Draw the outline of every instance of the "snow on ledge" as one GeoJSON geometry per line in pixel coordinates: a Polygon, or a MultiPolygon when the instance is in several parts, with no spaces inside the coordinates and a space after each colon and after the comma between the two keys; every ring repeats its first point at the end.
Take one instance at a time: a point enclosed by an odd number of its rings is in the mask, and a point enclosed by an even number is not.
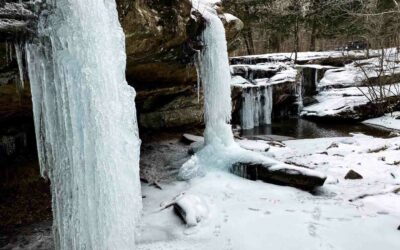
{"type": "Polygon", "coordinates": [[[376,118],[370,119],[363,121],[364,124],[381,127],[395,130],[400,131],[400,112],[398,111],[399,112],[394,112],[391,114],[385,114],[384,116],[376,118]]]}

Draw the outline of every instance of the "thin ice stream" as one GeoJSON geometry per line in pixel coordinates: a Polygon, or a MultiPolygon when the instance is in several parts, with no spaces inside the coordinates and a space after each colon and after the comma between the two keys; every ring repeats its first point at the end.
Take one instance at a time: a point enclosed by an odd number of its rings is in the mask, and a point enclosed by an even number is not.
{"type": "Polygon", "coordinates": [[[126,58],[124,33],[119,23],[115,0],[47,0],[47,10],[41,11],[38,32],[39,38],[26,46],[29,76],[31,84],[36,134],[42,175],[50,179],[53,205],[55,249],[135,249],[135,226],[141,210],[141,200],[139,176],[139,151],[140,143],[137,126],[134,89],[129,86],[125,79],[126,58]]]}

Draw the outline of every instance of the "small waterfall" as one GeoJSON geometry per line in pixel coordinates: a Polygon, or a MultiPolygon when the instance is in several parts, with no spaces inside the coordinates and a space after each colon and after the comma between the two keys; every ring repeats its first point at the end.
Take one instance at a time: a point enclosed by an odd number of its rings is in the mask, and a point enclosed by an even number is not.
{"type": "Polygon", "coordinates": [[[272,117],[273,99],[273,86],[266,86],[264,87],[259,87],[247,88],[243,90],[242,96],[241,119],[241,125],[243,129],[251,129],[258,126],[271,124],[272,117]]]}
{"type": "Polygon", "coordinates": [[[29,76],[31,84],[36,134],[42,175],[50,179],[53,204],[53,231],[56,249],[135,249],[135,227],[141,208],[141,201],[139,175],[139,151],[140,143],[137,126],[134,89],[127,85],[125,78],[126,59],[124,34],[118,20],[115,0],[47,0],[48,9],[41,12],[38,31],[39,37],[26,46],[29,76]]]}

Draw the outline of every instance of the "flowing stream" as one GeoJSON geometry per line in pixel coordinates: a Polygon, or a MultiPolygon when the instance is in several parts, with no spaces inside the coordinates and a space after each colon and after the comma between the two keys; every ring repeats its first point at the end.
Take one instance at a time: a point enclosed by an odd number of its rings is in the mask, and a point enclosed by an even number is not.
{"type": "Polygon", "coordinates": [[[42,175],[50,179],[53,204],[53,231],[56,249],[135,249],[135,227],[141,208],[141,200],[139,176],[139,151],[140,143],[137,126],[134,89],[128,86],[125,79],[126,58],[124,33],[118,20],[115,0],[47,0],[46,9],[41,12],[38,31],[39,37],[26,46],[29,76],[31,84],[36,134],[42,175]]]}

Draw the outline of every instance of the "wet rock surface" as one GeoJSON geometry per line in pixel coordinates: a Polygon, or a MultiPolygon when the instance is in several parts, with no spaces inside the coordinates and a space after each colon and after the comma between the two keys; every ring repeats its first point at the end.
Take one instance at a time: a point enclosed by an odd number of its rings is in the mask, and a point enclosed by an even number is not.
{"type": "Polygon", "coordinates": [[[272,170],[270,165],[261,163],[243,162],[239,162],[232,165],[231,172],[239,176],[252,180],[261,180],[270,183],[282,185],[291,186],[302,189],[307,190],[312,190],[323,185],[327,177],[322,178],[317,176],[311,175],[306,175],[300,172],[295,170],[282,168],[277,170],[272,170]]]}
{"type": "Polygon", "coordinates": [[[359,179],[363,179],[363,176],[355,171],[353,170],[351,170],[346,174],[347,175],[343,178],[353,180],[359,179]]]}

